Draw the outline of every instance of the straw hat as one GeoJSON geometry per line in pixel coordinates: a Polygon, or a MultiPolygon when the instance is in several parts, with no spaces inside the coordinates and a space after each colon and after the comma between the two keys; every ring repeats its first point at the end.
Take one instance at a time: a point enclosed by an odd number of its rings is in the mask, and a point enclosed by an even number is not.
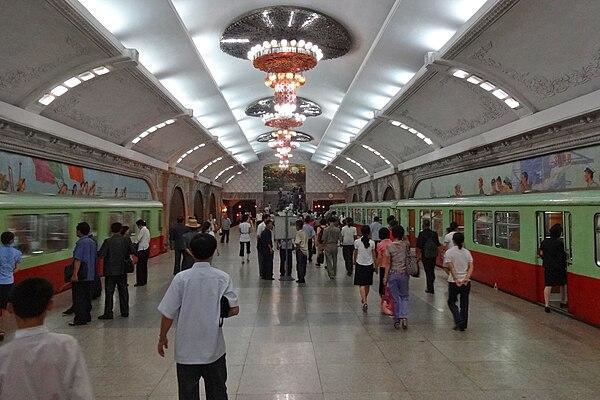
{"type": "Polygon", "coordinates": [[[197,221],[195,218],[188,218],[188,220],[185,226],[191,228],[200,228],[201,226],[197,221]]]}

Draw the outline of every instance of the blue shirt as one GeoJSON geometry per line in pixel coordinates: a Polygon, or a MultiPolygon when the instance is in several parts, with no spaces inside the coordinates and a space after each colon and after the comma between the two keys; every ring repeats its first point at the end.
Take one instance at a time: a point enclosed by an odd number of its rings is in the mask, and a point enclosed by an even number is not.
{"type": "Polygon", "coordinates": [[[311,239],[315,237],[315,233],[314,228],[310,225],[305,223],[302,228],[303,231],[307,233],[309,239],[311,239]]]}
{"type": "Polygon", "coordinates": [[[379,241],[381,240],[379,236],[379,231],[382,227],[382,225],[378,222],[373,222],[370,227],[371,231],[371,238],[375,241],[379,241]]]}
{"type": "Polygon", "coordinates": [[[89,236],[82,236],[77,242],[73,254],[73,258],[79,260],[83,263],[85,263],[85,277],[82,281],[93,281],[96,273],[97,251],[97,245],[95,241],[89,236]]]}
{"type": "Polygon", "coordinates": [[[14,276],[13,272],[16,264],[20,263],[21,259],[22,253],[16,249],[10,246],[6,246],[2,245],[0,248],[0,284],[4,285],[13,284],[14,282],[14,276]]]}

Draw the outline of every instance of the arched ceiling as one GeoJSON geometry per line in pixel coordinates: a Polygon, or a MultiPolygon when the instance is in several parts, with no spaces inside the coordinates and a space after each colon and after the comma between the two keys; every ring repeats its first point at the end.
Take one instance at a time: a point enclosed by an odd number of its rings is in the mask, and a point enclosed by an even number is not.
{"type": "Polygon", "coordinates": [[[352,36],[351,50],[342,57],[323,61],[305,74],[307,81],[297,94],[322,106],[322,114],[308,118],[300,130],[316,138],[297,149],[348,184],[420,165],[600,108],[600,31],[595,27],[600,13],[600,2],[593,0],[560,1],[492,0],[393,0],[269,1],[150,0],[146,1],[101,0],[21,0],[4,3],[0,17],[0,49],[4,55],[0,64],[0,119],[44,130],[61,137],[219,184],[271,151],[266,144],[255,140],[267,130],[259,118],[246,116],[247,105],[272,95],[272,90],[263,85],[264,73],[252,68],[250,61],[231,57],[220,50],[220,36],[227,25],[240,16],[260,7],[283,5],[310,8],[336,19],[352,36]],[[109,73],[91,73],[93,79],[83,81],[46,106],[37,101],[63,81],[105,65],[109,73]],[[497,87],[520,104],[513,108],[493,94],[497,87]],[[496,87],[489,92],[479,86],[487,81],[496,87]]]}

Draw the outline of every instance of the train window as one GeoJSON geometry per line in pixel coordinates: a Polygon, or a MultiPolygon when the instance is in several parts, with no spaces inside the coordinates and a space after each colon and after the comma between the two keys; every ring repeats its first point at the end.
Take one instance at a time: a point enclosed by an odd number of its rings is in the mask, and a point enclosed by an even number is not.
{"type": "Polygon", "coordinates": [[[69,235],[68,231],[69,227],[69,214],[50,214],[46,216],[46,225],[46,252],[54,252],[64,250],[69,248],[69,235]]]}
{"type": "Polygon", "coordinates": [[[117,222],[122,223],[123,221],[123,216],[121,212],[110,212],[109,215],[109,228],[113,223],[117,222]]]}
{"type": "Polygon", "coordinates": [[[486,211],[473,211],[473,242],[481,245],[492,246],[493,238],[493,217],[492,212],[486,211]]]}
{"type": "Polygon", "coordinates": [[[600,267],[600,214],[595,214],[594,218],[595,220],[595,249],[596,261],[596,265],[600,267]]]}
{"type": "Polygon", "coordinates": [[[443,227],[443,214],[441,210],[437,210],[422,209],[420,212],[420,227],[422,228],[424,219],[429,219],[431,223],[431,229],[436,232],[437,232],[438,236],[443,237],[444,228],[443,227]]]}
{"type": "Polygon", "coordinates": [[[461,210],[451,210],[450,213],[450,221],[456,222],[458,225],[458,232],[464,233],[464,212],[461,210]]]}
{"type": "Polygon", "coordinates": [[[520,251],[520,216],[518,212],[495,212],[495,241],[496,247],[502,248],[514,251],[520,251]]]}
{"type": "Polygon", "coordinates": [[[98,236],[97,232],[98,220],[99,213],[95,212],[84,212],[86,213],[82,213],[82,220],[83,222],[87,222],[90,226],[90,232],[92,236],[97,237],[98,236]]]}
{"type": "MultiPolygon", "coordinates": [[[[136,219],[136,215],[135,212],[131,211],[127,211],[123,213],[123,225],[127,225],[127,226],[131,227],[135,226],[136,219]]],[[[130,232],[132,231],[131,229],[130,232]]]]}
{"type": "Polygon", "coordinates": [[[15,235],[14,247],[21,251],[25,256],[32,255],[37,255],[60,251],[69,248],[69,237],[68,233],[69,223],[69,214],[51,214],[46,216],[32,215],[13,215],[8,218],[8,230],[12,231],[15,235]]]}

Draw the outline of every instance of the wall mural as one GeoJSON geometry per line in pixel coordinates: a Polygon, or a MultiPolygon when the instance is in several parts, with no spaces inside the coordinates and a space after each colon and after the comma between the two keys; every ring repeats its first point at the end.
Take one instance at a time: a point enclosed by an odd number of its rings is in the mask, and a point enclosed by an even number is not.
{"type": "Polygon", "coordinates": [[[0,151],[0,191],[10,192],[47,193],[69,196],[78,196],[144,199],[151,199],[151,191],[145,180],[95,170],[48,160],[0,151]]]}
{"type": "Polygon", "coordinates": [[[279,191],[280,189],[284,192],[289,191],[296,187],[306,188],[306,165],[290,163],[289,168],[284,170],[280,169],[278,164],[265,164],[263,168],[263,191],[279,191]]]}
{"type": "Polygon", "coordinates": [[[600,145],[587,148],[547,155],[454,174],[424,180],[418,183],[413,197],[417,199],[451,197],[521,193],[532,191],[541,192],[550,192],[593,188],[600,189],[597,178],[595,174],[600,171],[600,145]]]}

